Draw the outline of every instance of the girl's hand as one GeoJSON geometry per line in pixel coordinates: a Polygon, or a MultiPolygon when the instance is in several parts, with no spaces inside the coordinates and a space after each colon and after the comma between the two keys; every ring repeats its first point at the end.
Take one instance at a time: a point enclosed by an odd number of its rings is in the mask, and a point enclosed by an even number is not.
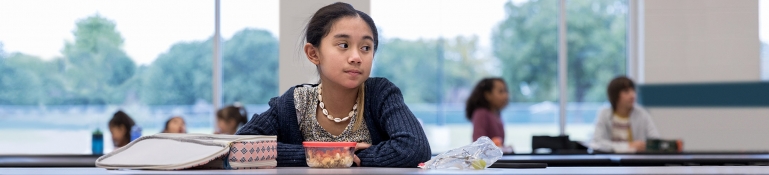
{"type": "MultiPolygon", "coordinates": [[[[354,151],[355,152],[359,150],[366,149],[370,147],[372,145],[365,143],[360,142],[362,143],[357,143],[356,147],[354,151]]],[[[359,166],[359,167],[361,166],[360,159],[356,156],[358,155],[354,155],[354,160],[355,164],[359,166]]]]}
{"type": "Polygon", "coordinates": [[[645,141],[634,141],[629,144],[630,148],[634,149],[637,152],[641,152],[645,151],[646,145],[645,141]]]}
{"type": "Polygon", "coordinates": [[[357,143],[356,147],[354,151],[354,152],[360,150],[366,149],[370,147],[371,146],[370,144],[361,142],[362,143],[357,143]]]}
{"type": "Polygon", "coordinates": [[[501,147],[503,147],[502,138],[503,137],[496,137],[492,138],[492,140],[496,146],[501,147]]]}

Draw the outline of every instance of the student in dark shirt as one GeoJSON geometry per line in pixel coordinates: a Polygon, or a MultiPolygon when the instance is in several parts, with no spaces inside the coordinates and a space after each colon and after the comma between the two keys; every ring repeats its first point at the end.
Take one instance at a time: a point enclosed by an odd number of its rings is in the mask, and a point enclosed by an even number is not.
{"type": "Polygon", "coordinates": [[[113,116],[109,122],[108,125],[112,138],[115,148],[119,148],[128,144],[131,140],[131,135],[130,130],[136,125],[132,118],[122,111],[117,111],[113,116]]]}
{"type": "Polygon", "coordinates": [[[281,96],[271,99],[269,103],[270,108],[262,114],[256,115],[236,134],[267,135],[277,135],[278,166],[307,166],[303,141],[341,142],[358,142],[354,159],[355,164],[359,166],[384,167],[415,167],[431,158],[430,146],[424,132],[417,119],[405,104],[400,89],[385,78],[369,78],[372,64],[379,40],[376,26],[370,16],[355,9],[349,4],[339,2],[321,8],[311,18],[306,28],[304,51],[307,57],[316,67],[320,80],[319,84],[309,84],[292,87],[281,96]]]}

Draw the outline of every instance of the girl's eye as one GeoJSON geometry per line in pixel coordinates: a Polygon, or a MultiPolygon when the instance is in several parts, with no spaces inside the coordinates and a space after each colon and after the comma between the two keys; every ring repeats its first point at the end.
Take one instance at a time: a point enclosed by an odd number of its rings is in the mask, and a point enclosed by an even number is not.
{"type": "Polygon", "coordinates": [[[370,49],[370,47],[369,46],[365,46],[361,49],[364,51],[369,51],[370,49]]]}
{"type": "Polygon", "coordinates": [[[341,43],[337,45],[342,48],[346,48],[345,49],[349,47],[348,44],[345,43],[341,43]]]}

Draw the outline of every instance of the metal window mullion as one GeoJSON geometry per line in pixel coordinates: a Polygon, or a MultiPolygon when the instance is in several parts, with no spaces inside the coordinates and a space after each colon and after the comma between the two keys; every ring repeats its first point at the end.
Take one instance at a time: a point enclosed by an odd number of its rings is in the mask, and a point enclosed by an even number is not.
{"type": "MultiPolygon", "coordinates": [[[[212,69],[213,73],[212,82],[212,95],[213,111],[215,111],[221,107],[222,99],[222,61],[221,46],[220,23],[220,0],[215,0],[215,32],[213,38],[213,65],[212,69]]],[[[215,118],[216,117],[212,117],[212,126],[216,125],[215,118]]]]}
{"type": "Polygon", "coordinates": [[[637,36],[637,6],[638,0],[628,0],[628,9],[626,21],[627,21],[626,30],[626,75],[629,77],[637,80],[639,75],[636,67],[638,59],[637,58],[637,42],[636,44],[637,36]]]}
{"type": "Polygon", "coordinates": [[[637,75],[636,82],[639,84],[644,84],[645,82],[645,43],[645,18],[644,14],[645,14],[644,0],[637,0],[637,3],[634,4],[636,10],[636,18],[637,22],[636,33],[637,35],[636,39],[637,51],[636,63],[637,65],[636,70],[637,68],[637,75]]]}
{"type": "Polygon", "coordinates": [[[566,0],[559,0],[559,11],[558,40],[559,47],[558,48],[558,74],[559,102],[559,131],[560,135],[565,135],[566,116],[567,98],[567,64],[568,66],[567,57],[567,41],[566,34],[567,36],[566,11],[566,0]]]}

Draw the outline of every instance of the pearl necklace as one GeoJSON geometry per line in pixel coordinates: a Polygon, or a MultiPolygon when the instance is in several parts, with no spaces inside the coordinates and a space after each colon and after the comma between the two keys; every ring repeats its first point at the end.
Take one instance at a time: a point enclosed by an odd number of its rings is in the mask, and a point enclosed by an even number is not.
{"type": "Polygon", "coordinates": [[[326,108],[325,107],[321,93],[322,88],[322,84],[319,84],[318,87],[317,91],[318,95],[319,105],[322,110],[323,113],[328,119],[333,121],[337,123],[345,121],[355,116],[357,113],[356,108],[357,110],[357,104],[358,106],[357,100],[353,107],[352,111],[349,112],[348,116],[347,116],[343,118],[336,118],[329,114],[326,108]]]}

